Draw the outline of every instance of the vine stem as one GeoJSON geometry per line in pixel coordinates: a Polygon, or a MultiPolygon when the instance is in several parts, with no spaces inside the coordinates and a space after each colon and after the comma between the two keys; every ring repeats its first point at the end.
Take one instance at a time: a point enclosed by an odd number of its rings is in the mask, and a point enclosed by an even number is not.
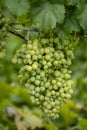
{"type": "Polygon", "coordinates": [[[10,30],[9,31],[10,33],[19,37],[26,41],[27,41],[26,37],[14,31],[10,30]]]}

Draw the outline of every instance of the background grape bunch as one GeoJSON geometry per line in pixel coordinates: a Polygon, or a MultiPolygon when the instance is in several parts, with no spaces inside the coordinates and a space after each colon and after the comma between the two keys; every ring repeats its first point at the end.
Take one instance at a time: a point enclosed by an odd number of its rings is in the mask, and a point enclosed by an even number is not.
{"type": "Polygon", "coordinates": [[[0,12],[0,58],[3,58],[5,55],[6,42],[6,38],[7,38],[9,31],[8,33],[9,25],[9,21],[10,23],[9,19],[4,16],[2,12],[0,12]]]}
{"type": "Polygon", "coordinates": [[[71,60],[74,58],[73,51],[77,43],[78,39],[75,38],[71,39],[73,38],[63,40],[63,41],[59,39],[56,33],[56,32],[50,31],[43,33],[44,32],[40,32],[39,36],[36,38],[31,38],[31,40],[29,40],[27,44],[25,44],[21,45],[20,50],[19,48],[14,56],[13,61],[13,63],[23,64],[19,72],[19,76],[21,83],[25,85],[25,86],[29,92],[30,98],[32,102],[33,103],[38,105],[41,109],[44,116],[54,119],[58,118],[60,108],[65,101],[70,98],[72,93],[73,93],[72,86],[73,82],[71,79],[71,70],[69,70],[69,66],[71,65],[71,60]]]}

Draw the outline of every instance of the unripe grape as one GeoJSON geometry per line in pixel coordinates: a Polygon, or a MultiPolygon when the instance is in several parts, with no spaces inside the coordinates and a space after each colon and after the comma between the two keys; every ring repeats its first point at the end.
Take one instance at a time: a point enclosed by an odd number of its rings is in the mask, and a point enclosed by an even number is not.
{"type": "Polygon", "coordinates": [[[48,104],[46,101],[42,104],[45,106],[49,105],[48,104]]]}
{"type": "Polygon", "coordinates": [[[44,67],[45,70],[49,68],[48,67],[46,64],[44,67]]]}
{"type": "Polygon", "coordinates": [[[36,92],[39,92],[40,90],[39,86],[38,88],[37,86],[35,89],[36,92]]]}
{"type": "Polygon", "coordinates": [[[35,95],[37,93],[33,90],[32,89],[30,93],[33,95],[35,95]]]}
{"type": "Polygon", "coordinates": [[[36,79],[40,79],[40,76],[38,75],[37,74],[36,79]]]}
{"type": "Polygon", "coordinates": [[[39,97],[42,102],[44,100],[44,96],[40,95],[42,96],[39,97]]]}
{"type": "Polygon", "coordinates": [[[42,44],[46,44],[47,42],[47,40],[45,39],[41,39],[42,44]]]}
{"type": "Polygon", "coordinates": [[[47,92],[46,96],[49,97],[51,96],[51,93],[49,92],[47,92]]]}
{"type": "Polygon", "coordinates": [[[26,58],[30,59],[32,57],[30,56],[32,55],[28,54],[27,53],[26,58]]]}
{"type": "Polygon", "coordinates": [[[52,65],[51,62],[48,62],[47,65],[49,67],[53,66],[52,65]]]}
{"type": "Polygon", "coordinates": [[[33,50],[30,51],[31,56],[33,56],[35,53],[35,51],[33,50]]]}
{"type": "Polygon", "coordinates": [[[15,58],[13,59],[12,60],[13,63],[17,63],[17,59],[15,58]]]}
{"type": "Polygon", "coordinates": [[[48,62],[50,60],[50,56],[48,55],[46,55],[45,58],[48,62]]]}
{"type": "Polygon", "coordinates": [[[71,95],[70,94],[66,94],[66,98],[71,98],[71,95]]]}
{"type": "Polygon", "coordinates": [[[61,96],[63,98],[67,97],[66,96],[62,91],[61,96]]]}
{"type": "Polygon", "coordinates": [[[32,69],[35,70],[39,67],[38,66],[35,62],[32,66],[32,69]]]}
{"type": "Polygon", "coordinates": [[[51,106],[54,107],[55,107],[55,102],[51,102],[51,106]]]}
{"type": "Polygon", "coordinates": [[[27,48],[31,50],[33,48],[32,44],[28,44],[27,47],[27,48]]]}
{"type": "Polygon", "coordinates": [[[44,52],[48,54],[50,53],[50,49],[49,48],[45,48],[44,52]]]}
{"type": "Polygon", "coordinates": [[[57,39],[56,37],[54,40],[54,44],[55,42],[57,44],[59,41],[58,37],[57,39]]]}
{"type": "Polygon", "coordinates": [[[38,49],[37,45],[34,45],[33,48],[34,52],[35,51],[38,49]]]}
{"type": "Polygon", "coordinates": [[[47,63],[44,59],[42,62],[43,65],[46,65],[47,63]]]}
{"type": "Polygon", "coordinates": [[[35,80],[35,84],[38,85],[40,84],[40,81],[39,80],[35,80]]]}
{"type": "Polygon", "coordinates": [[[41,77],[44,77],[45,76],[45,72],[43,71],[41,71],[40,74],[41,77]]]}
{"type": "Polygon", "coordinates": [[[55,95],[56,92],[53,90],[51,92],[52,95],[55,95]]]}
{"type": "Polygon", "coordinates": [[[73,90],[71,88],[69,91],[70,94],[73,94],[73,90]]]}
{"type": "Polygon", "coordinates": [[[45,87],[43,85],[41,88],[42,93],[43,92],[45,91],[45,87]]]}
{"type": "Polygon", "coordinates": [[[54,52],[54,57],[58,59],[60,58],[58,52],[54,52]]]}
{"type": "Polygon", "coordinates": [[[56,84],[56,80],[53,79],[51,82],[53,83],[51,84],[56,84]]]}
{"type": "Polygon", "coordinates": [[[35,54],[32,58],[32,60],[37,60],[38,58],[35,54]]]}
{"type": "Polygon", "coordinates": [[[59,89],[58,88],[58,87],[55,83],[53,86],[54,91],[55,90],[59,89]]]}
{"type": "Polygon", "coordinates": [[[68,74],[65,74],[64,77],[66,79],[70,79],[72,77],[68,74]]]}
{"type": "Polygon", "coordinates": [[[47,88],[50,87],[50,82],[46,82],[44,86],[47,88]]]}
{"type": "Polygon", "coordinates": [[[57,82],[57,86],[60,87],[62,86],[62,83],[61,82],[57,82]]]}
{"type": "Polygon", "coordinates": [[[53,62],[54,66],[58,66],[58,61],[55,61],[53,62]]]}
{"type": "Polygon", "coordinates": [[[30,80],[32,82],[36,81],[35,80],[35,77],[31,77],[30,80]]]}
{"type": "Polygon", "coordinates": [[[26,69],[28,71],[32,71],[32,66],[27,66],[26,69]]]}

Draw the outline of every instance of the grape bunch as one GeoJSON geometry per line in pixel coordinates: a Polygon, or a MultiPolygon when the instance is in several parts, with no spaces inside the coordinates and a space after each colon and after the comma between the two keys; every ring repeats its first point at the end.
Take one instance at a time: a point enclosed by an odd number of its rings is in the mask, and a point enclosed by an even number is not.
{"type": "Polygon", "coordinates": [[[58,38],[57,34],[51,31],[46,33],[40,32],[39,36],[36,38],[31,38],[31,40],[29,40],[27,44],[25,44],[21,45],[20,49],[17,50],[15,56],[14,54],[13,63],[17,63],[22,65],[22,66],[19,72],[19,76],[18,76],[22,84],[24,84],[27,89],[29,92],[30,98],[32,102],[33,103],[38,105],[42,111],[43,115],[46,117],[53,119],[55,119],[59,117],[59,112],[62,105],[65,102],[70,98],[72,93],[73,93],[72,86],[73,82],[71,79],[71,70],[69,70],[69,66],[71,65],[71,60],[74,58],[73,51],[78,40],[76,39],[67,39],[63,40],[63,41],[58,38]]]}
{"type": "Polygon", "coordinates": [[[5,17],[2,13],[1,11],[0,14],[0,58],[3,58],[5,55],[5,50],[6,42],[6,38],[8,34],[9,24],[9,19],[5,17]]]}

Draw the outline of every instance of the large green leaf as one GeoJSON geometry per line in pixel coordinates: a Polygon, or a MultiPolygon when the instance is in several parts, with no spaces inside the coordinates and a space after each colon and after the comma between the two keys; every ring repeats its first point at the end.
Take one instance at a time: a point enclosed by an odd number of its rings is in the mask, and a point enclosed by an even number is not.
{"type": "Polygon", "coordinates": [[[85,4],[84,8],[80,14],[78,15],[78,19],[81,27],[86,31],[87,31],[87,4],[85,4]]]}
{"type": "Polygon", "coordinates": [[[28,12],[29,10],[29,4],[28,0],[6,0],[5,4],[6,2],[6,5],[11,13],[16,16],[20,16],[28,12]]]}
{"type": "Polygon", "coordinates": [[[53,3],[55,4],[50,4],[47,2],[43,3],[42,3],[38,5],[36,4],[32,5],[31,10],[31,15],[35,22],[36,22],[37,26],[41,28],[42,29],[47,29],[54,28],[56,25],[56,23],[63,23],[65,13],[65,9],[63,4],[61,4],[55,3],[57,4],[53,3]]]}

